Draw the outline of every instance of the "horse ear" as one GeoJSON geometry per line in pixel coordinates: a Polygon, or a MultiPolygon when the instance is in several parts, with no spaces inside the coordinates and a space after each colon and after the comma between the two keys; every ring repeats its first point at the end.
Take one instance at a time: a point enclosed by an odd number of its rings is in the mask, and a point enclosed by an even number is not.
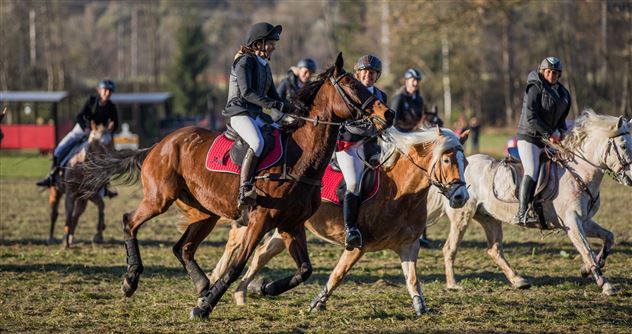
{"type": "Polygon", "coordinates": [[[111,120],[108,124],[108,131],[112,131],[114,127],[114,122],[112,121],[111,120]]]}
{"type": "Polygon", "coordinates": [[[620,129],[623,127],[623,126],[625,122],[625,118],[624,120],[623,116],[621,116],[618,118],[617,127],[615,128],[620,129]]]}
{"type": "Polygon", "coordinates": [[[96,131],[96,123],[92,120],[90,124],[91,125],[91,129],[92,131],[96,131]]]}
{"type": "Polygon", "coordinates": [[[442,134],[441,129],[439,125],[436,125],[436,130],[437,136],[441,136],[442,134]]]}
{"type": "Polygon", "coordinates": [[[336,58],[334,74],[337,75],[340,73],[342,73],[344,65],[344,60],[342,54],[342,52],[339,52],[336,58]]]}
{"type": "Polygon", "coordinates": [[[460,142],[463,146],[467,140],[469,136],[470,132],[470,130],[468,129],[464,131],[463,131],[460,136],[459,139],[460,142]]]}

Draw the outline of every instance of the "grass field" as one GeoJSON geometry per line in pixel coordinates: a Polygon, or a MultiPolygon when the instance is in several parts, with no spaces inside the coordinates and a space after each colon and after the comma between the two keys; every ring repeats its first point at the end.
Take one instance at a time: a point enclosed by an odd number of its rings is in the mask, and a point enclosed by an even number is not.
{"type": "MultiPolygon", "coordinates": [[[[133,298],[125,298],[120,291],[121,276],[126,270],[120,223],[122,213],[133,209],[143,195],[139,187],[118,187],[121,196],[107,202],[105,244],[94,246],[90,243],[96,224],[96,210],[91,204],[83,216],[77,233],[78,243],[69,251],[59,244],[47,246],[48,220],[47,193],[38,192],[33,181],[46,174],[49,162],[45,157],[4,155],[0,159],[0,333],[59,332],[90,333],[228,333],[289,332],[344,333],[386,332],[501,333],[511,332],[558,333],[630,333],[632,328],[632,237],[629,205],[632,201],[632,191],[607,178],[602,189],[602,208],[595,219],[616,234],[616,244],[604,271],[619,293],[611,297],[604,296],[591,279],[582,279],[578,272],[582,261],[563,233],[544,233],[507,226],[505,230],[505,254],[513,266],[534,284],[530,290],[513,290],[486,254],[484,232],[474,224],[466,234],[455,267],[457,278],[465,289],[458,291],[445,290],[441,245],[448,233],[448,224],[441,222],[429,228],[429,237],[434,240],[432,249],[421,251],[417,270],[423,282],[426,303],[433,311],[421,317],[415,317],[405,286],[397,256],[387,251],[367,254],[356,266],[328,303],[328,310],[318,314],[307,314],[305,309],[335,265],[341,249],[310,237],[309,249],[315,272],[308,282],[281,296],[273,298],[250,296],[246,307],[235,306],[227,293],[212,314],[210,321],[188,321],[188,314],[196,301],[195,291],[186,273],[172,254],[171,247],[180,236],[174,226],[179,216],[175,208],[144,225],[138,234],[145,268],[138,290],[133,298]]],[[[227,226],[218,226],[201,247],[196,259],[209,273],[221,254],[228,233],[227,226]]],[[[265,276],[277,278],[294,272],[294,263],[287,254],[281,254],[264,272],[265,276]]],[[[482,152],[501,154],[505,136],[482,137],[482,152]]],[[[60,215],[55,236],[61,237],[64,217],[60,215]]]]}

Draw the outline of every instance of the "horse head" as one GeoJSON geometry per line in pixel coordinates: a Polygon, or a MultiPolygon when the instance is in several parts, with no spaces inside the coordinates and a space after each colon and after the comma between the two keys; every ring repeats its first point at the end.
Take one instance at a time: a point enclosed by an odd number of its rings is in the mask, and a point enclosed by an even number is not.
{"type": "Polygon", "coordinates": [[[88,143],[91,145],[96,144],[102,146],[106,148],[111,149],[112,143],[112,132],[114,124],[111,120],[107,127],[101,124],[97,125],[94,121],[91,121],[91,131],[88,138],[88,143]]]}
{"type": "Polygon", "coordinates": [[[576,121],[573,127],[561,143],[563,147],[581,159],[586,161],[592,166],[611,174],[616,181],[627,186],[632,186],[632,137],[630,133],[632,122],[627,120],[622,116],[618,117],[596,114],[592,109],[586,109],[576,121]]]}
{"type": "MultiPolygon", "coordinates": [[[[403,155],[419,170],[428,178],[429,183],[438,188],[440,193],[448,199],[451,207],[460,208],[468,201],[469,197],[465,181],[464,173],[467,162],[464,153],[463,143],[467,140],[470,131],[465,131],[460,137],[448,129],[443,129],[438,127],[405,133],[400,132],[393,127],[385,132],[389,142],[395,145],[396,149],[403,155]]],[[[394,155],[392,159],[398,159],[394,155]]],[[[389,162],[384,165],[388,166],[389,162]]]]}
{"type": "Polygon", "coordinates": [[[351,119],[361,121],[369,121],[379,132],[385,129],[391,124],[395,114],[381,101],[374,95],[358,80],[352,75],[344,70],[344,60],[341,52],[336,59],[334,66],[328,72],[328,80],[330,84],[335,90],[334,98],[330,102],[334,114],[338,119],[345,120],[351,119]]]}

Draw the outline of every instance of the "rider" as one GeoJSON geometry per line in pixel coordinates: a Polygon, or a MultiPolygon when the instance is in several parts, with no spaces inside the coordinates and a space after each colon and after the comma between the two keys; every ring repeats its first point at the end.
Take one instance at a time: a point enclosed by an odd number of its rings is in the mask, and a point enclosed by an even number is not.
{"type": "MultiPolygon", "coordinates": [[[[347,121],[340,129],[336,158],[346,184],[346,190],[343,202],[343,214],[345,226],[345,246],[348,250],[362,247],[362,237],[357,225],[358,213],[361,202],[360,191],[361,179],[364,168],[364,164],[361,160],[364,156],[364,147],[365,139],[375,136],[375,130],[372,128],[354,126],[347,121]]],[[[383,103],[387,104],[387,95],[376,87],[374,85],[380,77],[382,65],[380,59],[373,55],[365,55],[360,57],[354,67],[356,78],[374,95],[383,103]]]]}
{"type": "Polygon", "coordinates": [[[269,63],[270,57],[275,50],[282,31],[281,25],[274,26],[269,23],[261,22],[253,25],[248,34],[246,45],[242,45],[236,54],[231,70],[227,103],[222,113],[225,117],[230,117],[230,125],[249,146],[241,167],[240,186],[237,202],[238,208],[243,209],[256,205],[256,193],[254,187],[254,175],[258,160],[263,150],[264,141],[259,127],[267,116],[262,109],[266,108],[270,109],[273,121],[290,123],[296,120],[285,114],[294,110],[293,106],[282,99],[278,94],[274,84],[269,63]]]}
{"type": "MultiPolygon", "coordinates": [[[[54,186],[60,165],[64,159],[72,150],[76,145],[82,142],[85,137],[90,133],[92,120],[97,125],[109,126],[109,122],[113,122],[113,127],[110,132],[114,133],[119,126],[118,113],[116,106],[110,99],[111,94],[115,89],[115,83],[107,78],[99,82],[96,89],[98,95],[91,95],[84,104],[80,112],[76,117],[76,124],[73,128],[58,144],[53,153],[53,158],[51,170],[48,176],[44,179],[36,183],[38,186],[47,187],[54,186]]],[[[106,196],[113,197],[117,195],[116,193],[108,190],[106,186],[106,196]]]]}
{"type": "Polygon", "coordinates": [[[312,75],[316,70],[316,65],[315,61],[309,58],[300,59],[297,64],[289,69],[285,78],[280,83],[278,90],[279,96],[284,99],[290,99],[296,92],[299,89],[309,82],[312,75]]]}
{"type": "Polygon", "coordinates": [[[520,186],[519,199],[519,210],[513,222],[520,225],[538,221],[536,217],[528,217],[528,207],[533,198],[539,171],[540,155],[544,146],[543,140],[547,139],[556,142],[561,134],[567,129],[565,121],[571,106],[571,97],[569,91],[558,81],[562,73],[562,64],[559,58],[553,57],[547,57],[541,61],[538,71],[529,72],[523,103],[522,111],[517,132],[517,141],[518,150],[524,169],[524,176],[520,186]]]}
{"type": "Polygon", "coordinates": [[[423,115],[424,101],[419,91],[418,85],[422,78],[422,73],[418,70],[410,67],[404,74],[405,84],[398,91],[398,92],[393,99],[392,108],[395,112],[395,118],[394,125],[399,131],[408,132],[417,128],[423,115]]]}

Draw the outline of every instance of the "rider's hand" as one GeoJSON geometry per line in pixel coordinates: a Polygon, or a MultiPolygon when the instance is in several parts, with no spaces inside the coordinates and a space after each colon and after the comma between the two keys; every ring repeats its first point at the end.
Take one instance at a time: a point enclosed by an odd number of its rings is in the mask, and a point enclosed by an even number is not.
{"type": "Polygon", "coordinates": [[[549,141],[555,144],[559,144],[561,139],[561,135],[559,131],[556,130],[551,136],[548,137],[549,141]]]}
{"type": "MultiPolygon", "coordinates": [[[[276,108],[272,108],[270,114],[273,121],[279,124],[283,127],[294,127],[300,125],[300,119],[294,115],[282,111],[276,108]]],[[[287,108],[282,102],[280,108],[283,110],[288,110],[288,106],[287,108]]],[[[289,109],[293,109],[290,106],[289,109]]]]}

